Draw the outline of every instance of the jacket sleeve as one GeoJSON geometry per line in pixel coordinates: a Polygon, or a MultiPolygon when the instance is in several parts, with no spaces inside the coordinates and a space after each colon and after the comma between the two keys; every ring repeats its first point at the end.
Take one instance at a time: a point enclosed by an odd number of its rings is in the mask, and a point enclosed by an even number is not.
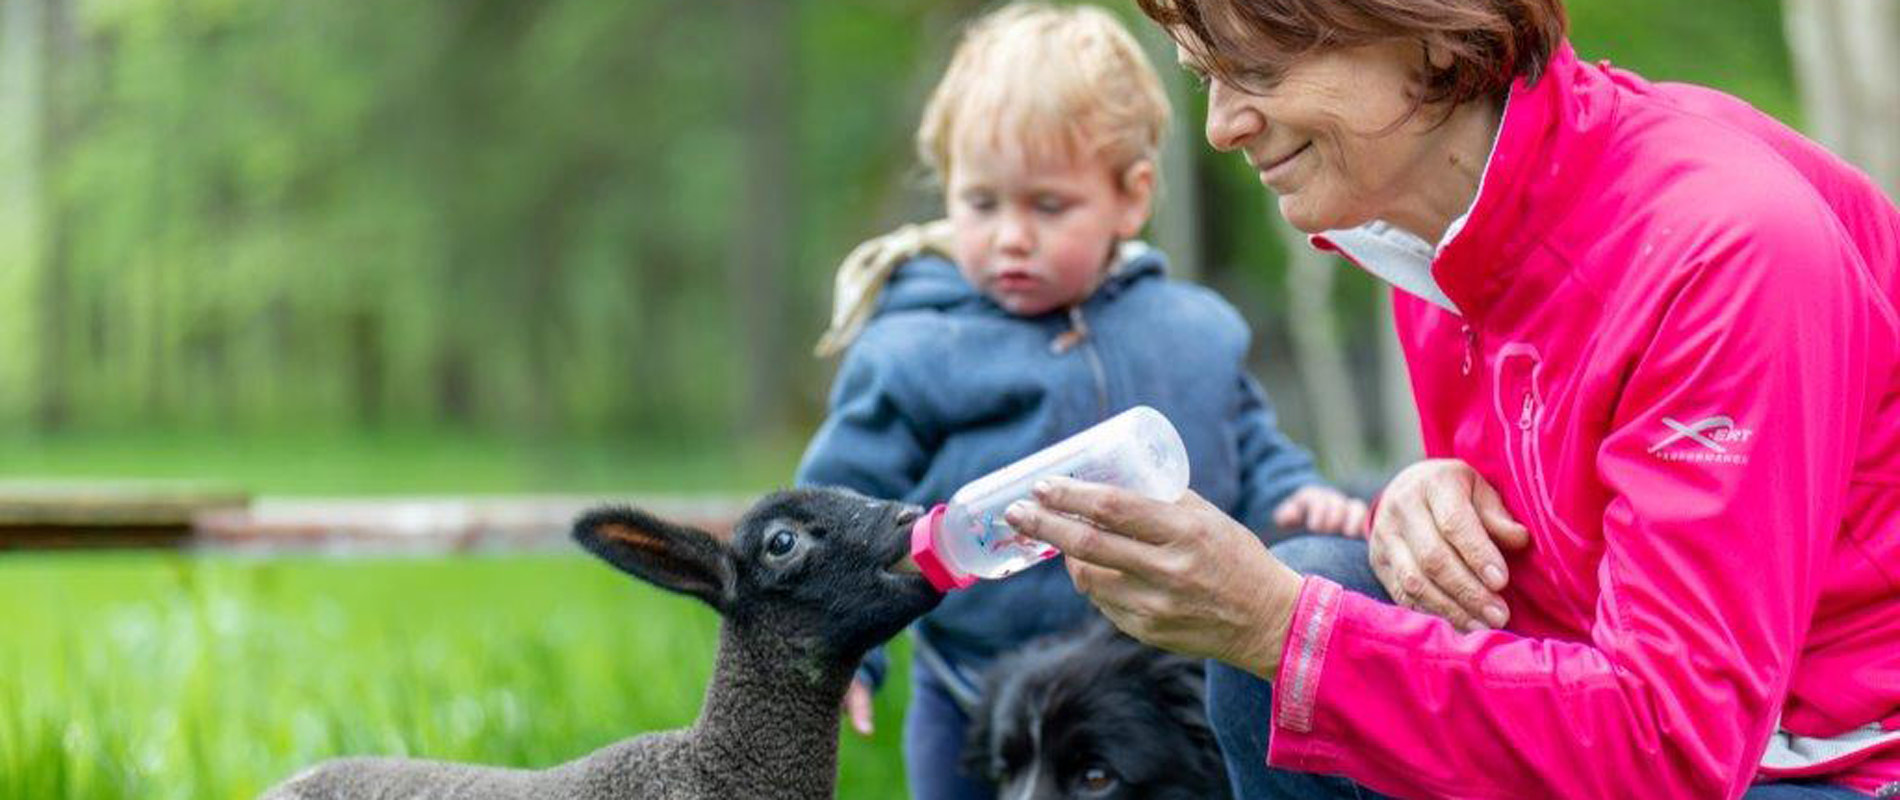
{"type": "Polygon", "coordinates": [[[1658,326],[1631,372],[1595,461],[1595,477],[1608,500],[1600,523],[1605,547],[1596,577],[1594,619],[1586,641],[1535,639],[1501,631],[1462,635],[1441,620],[1361,597],[1315,577],[1304,584],[1276,681],[1268,763],[1278,767],[1342,774],[1381,792],[1469,797],[1737,797],[1747,789],[1773,729],[1817,599],[1818,574],[1840,524],[1856,433],[1871,402],[1872,378],[1893,365],[1869,363],[1893,330],[1866,298],[1861,269],[1832,239],[1755,232],[1755,238],[1706,247],[1658,303],[1658,326]],[[1681,424],[1725,414],[1753,436],[1724,448],[1735,457],[1722,462],[1661,458],[1650,450],[1672,432],[1665,415],[1681,424]]]}
{"type": "Polygon", "coordinates": [[[928,464],[929,450],[916,418],[916,403],[906,403],[896,359],[869,336],[851,349],[839,371],[829,398],[827,416],[810,442],[796,471],[795,482],[798,486],[830,486],[850,489],[871,497],[902,501],[914,490],[928,464]]]}
{"type": "Polygon", "coordinates": [[[1237,383],[1237,400],[1234,413],[1229,423],[1241,471],[1240,496],[1234,517],[1258,534],[1274,531],[1272,513],[1279,503],[1301,487],[1322,482],[1310,453],[1294,442],[1279,429],[1275,412],[1265,392],[1256,380],[1243,373],[1237,383]]]}
{"type": "MultiPolygon", "coordinates": [[[[873,333],[851,348],[840,369],[829,398],[827,416],[805,451],[795,476],[796,486],[830,486],[850,489],[871,497],[904,500],[915,489],[928,463],[929,451],[900,389],[902,384],[893,356],[879,347],[873,333]]],[[[881,645],[868,653],[857,671],[857,678],[873,689],[881,687],[889,660],[881,645]]]]}

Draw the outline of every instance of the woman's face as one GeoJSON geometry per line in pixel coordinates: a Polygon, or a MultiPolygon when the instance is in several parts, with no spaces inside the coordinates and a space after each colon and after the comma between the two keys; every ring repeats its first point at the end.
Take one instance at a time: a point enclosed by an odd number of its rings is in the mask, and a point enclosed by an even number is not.
{"type": "MultiPolygon", "coordinates": [[[[1207,80],[1210,94],[1204,135],[1217,150],[1241,152],[1256,169],[1263,184],[1277,194],[1281,212],[1294,227],[1309,233],[1357,226],[1372,220],[1402,216],[1407,197],[1433,171],[1446,166],[1441,135],[1452,126],[1434,128],[1435,108],[1421,108],[1407,120],[1425,63],[1425,49],[1419,42],[1394,42],[1322,51],[1298,60],[1282,74],[1242,90],[1215,78],[1207,80]]],[[[1178,52],[1183,65],[1205,77],[1206,73],[1184,48],[1178,52]]]]}

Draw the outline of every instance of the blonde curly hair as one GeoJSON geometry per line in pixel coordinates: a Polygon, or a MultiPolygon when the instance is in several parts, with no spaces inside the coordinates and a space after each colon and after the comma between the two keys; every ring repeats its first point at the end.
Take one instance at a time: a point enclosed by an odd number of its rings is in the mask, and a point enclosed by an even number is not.
{"type": "Polygon", "coordinates": [[[952,155],[960,146],[974,145],[1035,160],[1052,157],[1101,161],[1119,179],[1129,167],[1143,160],[1155,162],[1170,113],[1168,100],[1153,66],[1129,31],[1104,9],[1087,5],[1061,6],[1028,2],[1011,4],[975,20],[963,34],[947,70],[928,100],[916,137],[919,155],[941,181],[948,181],[952,155]]]}

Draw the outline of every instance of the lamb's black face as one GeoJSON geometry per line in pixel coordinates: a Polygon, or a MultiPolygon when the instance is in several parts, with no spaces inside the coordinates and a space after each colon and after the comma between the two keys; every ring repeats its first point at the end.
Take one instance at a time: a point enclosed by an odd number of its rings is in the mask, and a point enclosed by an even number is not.
{"type": "Polygon", "coordinates": [[[897,568],[908,557],[910,525],[923,513],[919,507],[872,499],[841,490],[809,489],[776,493],[760,501],[735,527],[731,548],[736,569],[736,594],[741,602],[727,613],[785,630],[807,630],[844,651],[869,648],[892,637],[942,598],[918,573],[897,568]]]}
{"type": "Polygon", "coordinates": [[[1094,800],[1146,798],[1180,800],[1228,797],[1228,788],[1219,752],[1202,710],[1202,681],[1197,661],[1153,651],[1104,627],[1098,630],[1029,644],[1018,655],[999,662],[986,682],[964,757],[966,769],[994,782],[999,800],[1054,800],[1061,797],[1094,800]]]}
{"type": "Polygon", "coordinates": [[[841,490],[809,489],[775,493],[758,502],[737,524],[731,542],[723,542],[704,531],[671,523],[634,508],[608,507],[592,510],[575,522],[574,537],[585,548],[620,569],[657,586],[700,598],[738,624],[765,626],[784,634],[774,638],[826,660],[851,663],[867,649],[890,638],[935,605],[942,597],[915,571],[893,569],[907,558],[909,526],[922,512],[917,507],[870,499],[841,490]]]}

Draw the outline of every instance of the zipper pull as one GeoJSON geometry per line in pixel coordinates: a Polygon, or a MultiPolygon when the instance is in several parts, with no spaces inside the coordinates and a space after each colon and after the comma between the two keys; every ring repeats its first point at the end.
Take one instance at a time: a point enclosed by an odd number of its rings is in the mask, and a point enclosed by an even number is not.
{"type": "Polygon", "coordinates": [[[1461,374],[1470,375],[1474,365],[1474,360],[1476,333],[1469,324],[1463,324],[1462,331],[1464,342],[1464,350],[1461,368],[1461,374]]]}
{"type": "Polygon", "coordinates": [[[1519,424],[1520,429],[1528,431],[1532,428],[1535,408],[1534,397],[1533,392],[1525,391],[1524,398],[1519,424]]]}
{"type": "Polygon", "coordinates": [[[1084,341],[1089,335],[1089,330],[1079,305],[1069,307],[1068,314],[1071,325],[1071,329],[1060,334],[1051,342],[1050,350],[1053,355],[1063,355],[1084,341]]]}

